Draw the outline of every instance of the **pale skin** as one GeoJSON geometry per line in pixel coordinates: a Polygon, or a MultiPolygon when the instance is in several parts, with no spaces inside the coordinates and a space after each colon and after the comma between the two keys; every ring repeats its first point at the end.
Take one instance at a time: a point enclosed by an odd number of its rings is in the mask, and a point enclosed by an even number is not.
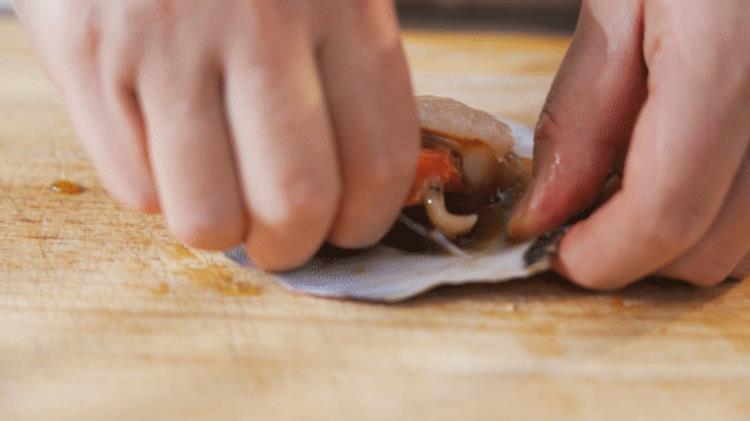
{"type": "MultiPolygon", "coordinates": [[[[393,4],[383,0],[225,0],[217,3],[195,0],[15,0],[18,14],[49,74],[65,96],[73,122],[104,183],[113,196],[129,206],[147,212],[161,212],[179,240],[199,248],[222,250],[244,242],[253,261],[267,270],[284,270],[304,264],[325,241],[344,247],[362,247],[376,243],[394,222],[412,181],[419,145],[418,122],[393,4]]],[[[560,225],[592,204],[611,170],[623,172],[623,187],[586,220],[573,226],[562,242],[556,269],[578,284],[595,289],[619,288],[654,273],[705,286],[750,275],[750,23],[750,4],[745,0],[710,2],[699,0],[588,0],[585,4],[574,40],[551,91],[537,131],[534,182],[510,225],[516,237],[529,237],[560,225]]]]}

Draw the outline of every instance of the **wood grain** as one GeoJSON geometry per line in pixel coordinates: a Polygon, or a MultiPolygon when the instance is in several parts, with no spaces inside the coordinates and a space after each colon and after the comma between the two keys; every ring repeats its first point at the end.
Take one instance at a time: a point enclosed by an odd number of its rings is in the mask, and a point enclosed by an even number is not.
{"type": "MultiPolygon", "coordinates": [[[[317,299],[286,292],[264,276],[237,269],[219,255],[188,250],[178,245],[164,228],[161,219],[123,210],[104,193],[76,139],[58,94],[44,78],[14,22],[3,21],[0,30],[0,420],[259,419],[750,419],[750,285],[734,282],[707,291],[655,279],[614,294],[588,293],[552,276],[498,285],[444,288],[407,303],[389,306],[317,299]],[[82,195],[66,196],[50,192],[49,185],[63,177],[87,188],[82,195]]],[[[417,91],[453,96],[490,111],[506,113],[532,125],[568,40],[505,34],[441,34],[420,32],[405,34],[417,91]]]]}

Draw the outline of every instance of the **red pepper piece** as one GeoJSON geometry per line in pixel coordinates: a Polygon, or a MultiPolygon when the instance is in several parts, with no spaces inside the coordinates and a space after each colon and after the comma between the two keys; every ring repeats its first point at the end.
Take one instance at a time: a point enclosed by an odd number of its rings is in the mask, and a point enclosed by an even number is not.
{"type": "Polygon", "coordinates": [[[420,152],[416,174],[409,194],[403,206],[412,206],[422,204],[424,191],[431,186],[441,186],[446,191],[460,191],[463,187],[463,181],[455,159],[451,151],[446,149],[429,149],[423,148],[420,152]]]}

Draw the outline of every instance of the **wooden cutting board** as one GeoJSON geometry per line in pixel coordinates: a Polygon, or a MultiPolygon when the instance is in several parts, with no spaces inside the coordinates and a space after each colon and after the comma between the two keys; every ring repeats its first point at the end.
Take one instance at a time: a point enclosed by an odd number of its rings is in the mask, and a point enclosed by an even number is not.
{"type": "MultiPolygon", "coordinates": [[[[617,293],[591,293],[551,276],[499,285],[444,288],[404,304],[378,305],[319,299],[288,293],[267,278],[238,269],[221,256],[181,248],[164,228],[160,217],[145,217],[118,207],[100,187],[69,123],[59,97],[43,76],[14,22],[0,22],[0,420],[267,419],[639,419],[750,419],[750,284],[734,282],[707,291],[664,281],[649,281],[617,293]],[[50,184],[59,179],[70,179],[87,188],[82,195],[66,196],[50,192],[50,184]]],[[[418,92],[452,96],[492,112],[508,114],[532,125],[568,40],[517,35],[413,32],[405,36],[418,92]]]]}

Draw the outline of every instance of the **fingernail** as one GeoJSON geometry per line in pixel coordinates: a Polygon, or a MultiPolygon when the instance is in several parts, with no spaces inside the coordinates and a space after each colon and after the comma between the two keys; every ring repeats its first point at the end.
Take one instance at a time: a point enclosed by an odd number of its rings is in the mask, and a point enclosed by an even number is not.
{"type": "Polygon", "coordinates": [[[548,164],[546,162],[535,166],[534,170],[535,174],[525,194],[518,204],[509,222],[508,232],[511,237],[521,239],[530,237],[538,234],[539,206],[547,184],[550,177],[554,170],[559,164],[559,157],[557,154],[552,163],[548,164]]]}
{"type": "Polygon", "coordinates": [[[511,238],[520,239],[526,238],[530,227],[533,227],[533,212],[530,208],[530,203],[533,196],[534,186],[538,183],[534,180],[527,191],[517,205],[510,219],[508,226],[508,233],[511,238]]]}

